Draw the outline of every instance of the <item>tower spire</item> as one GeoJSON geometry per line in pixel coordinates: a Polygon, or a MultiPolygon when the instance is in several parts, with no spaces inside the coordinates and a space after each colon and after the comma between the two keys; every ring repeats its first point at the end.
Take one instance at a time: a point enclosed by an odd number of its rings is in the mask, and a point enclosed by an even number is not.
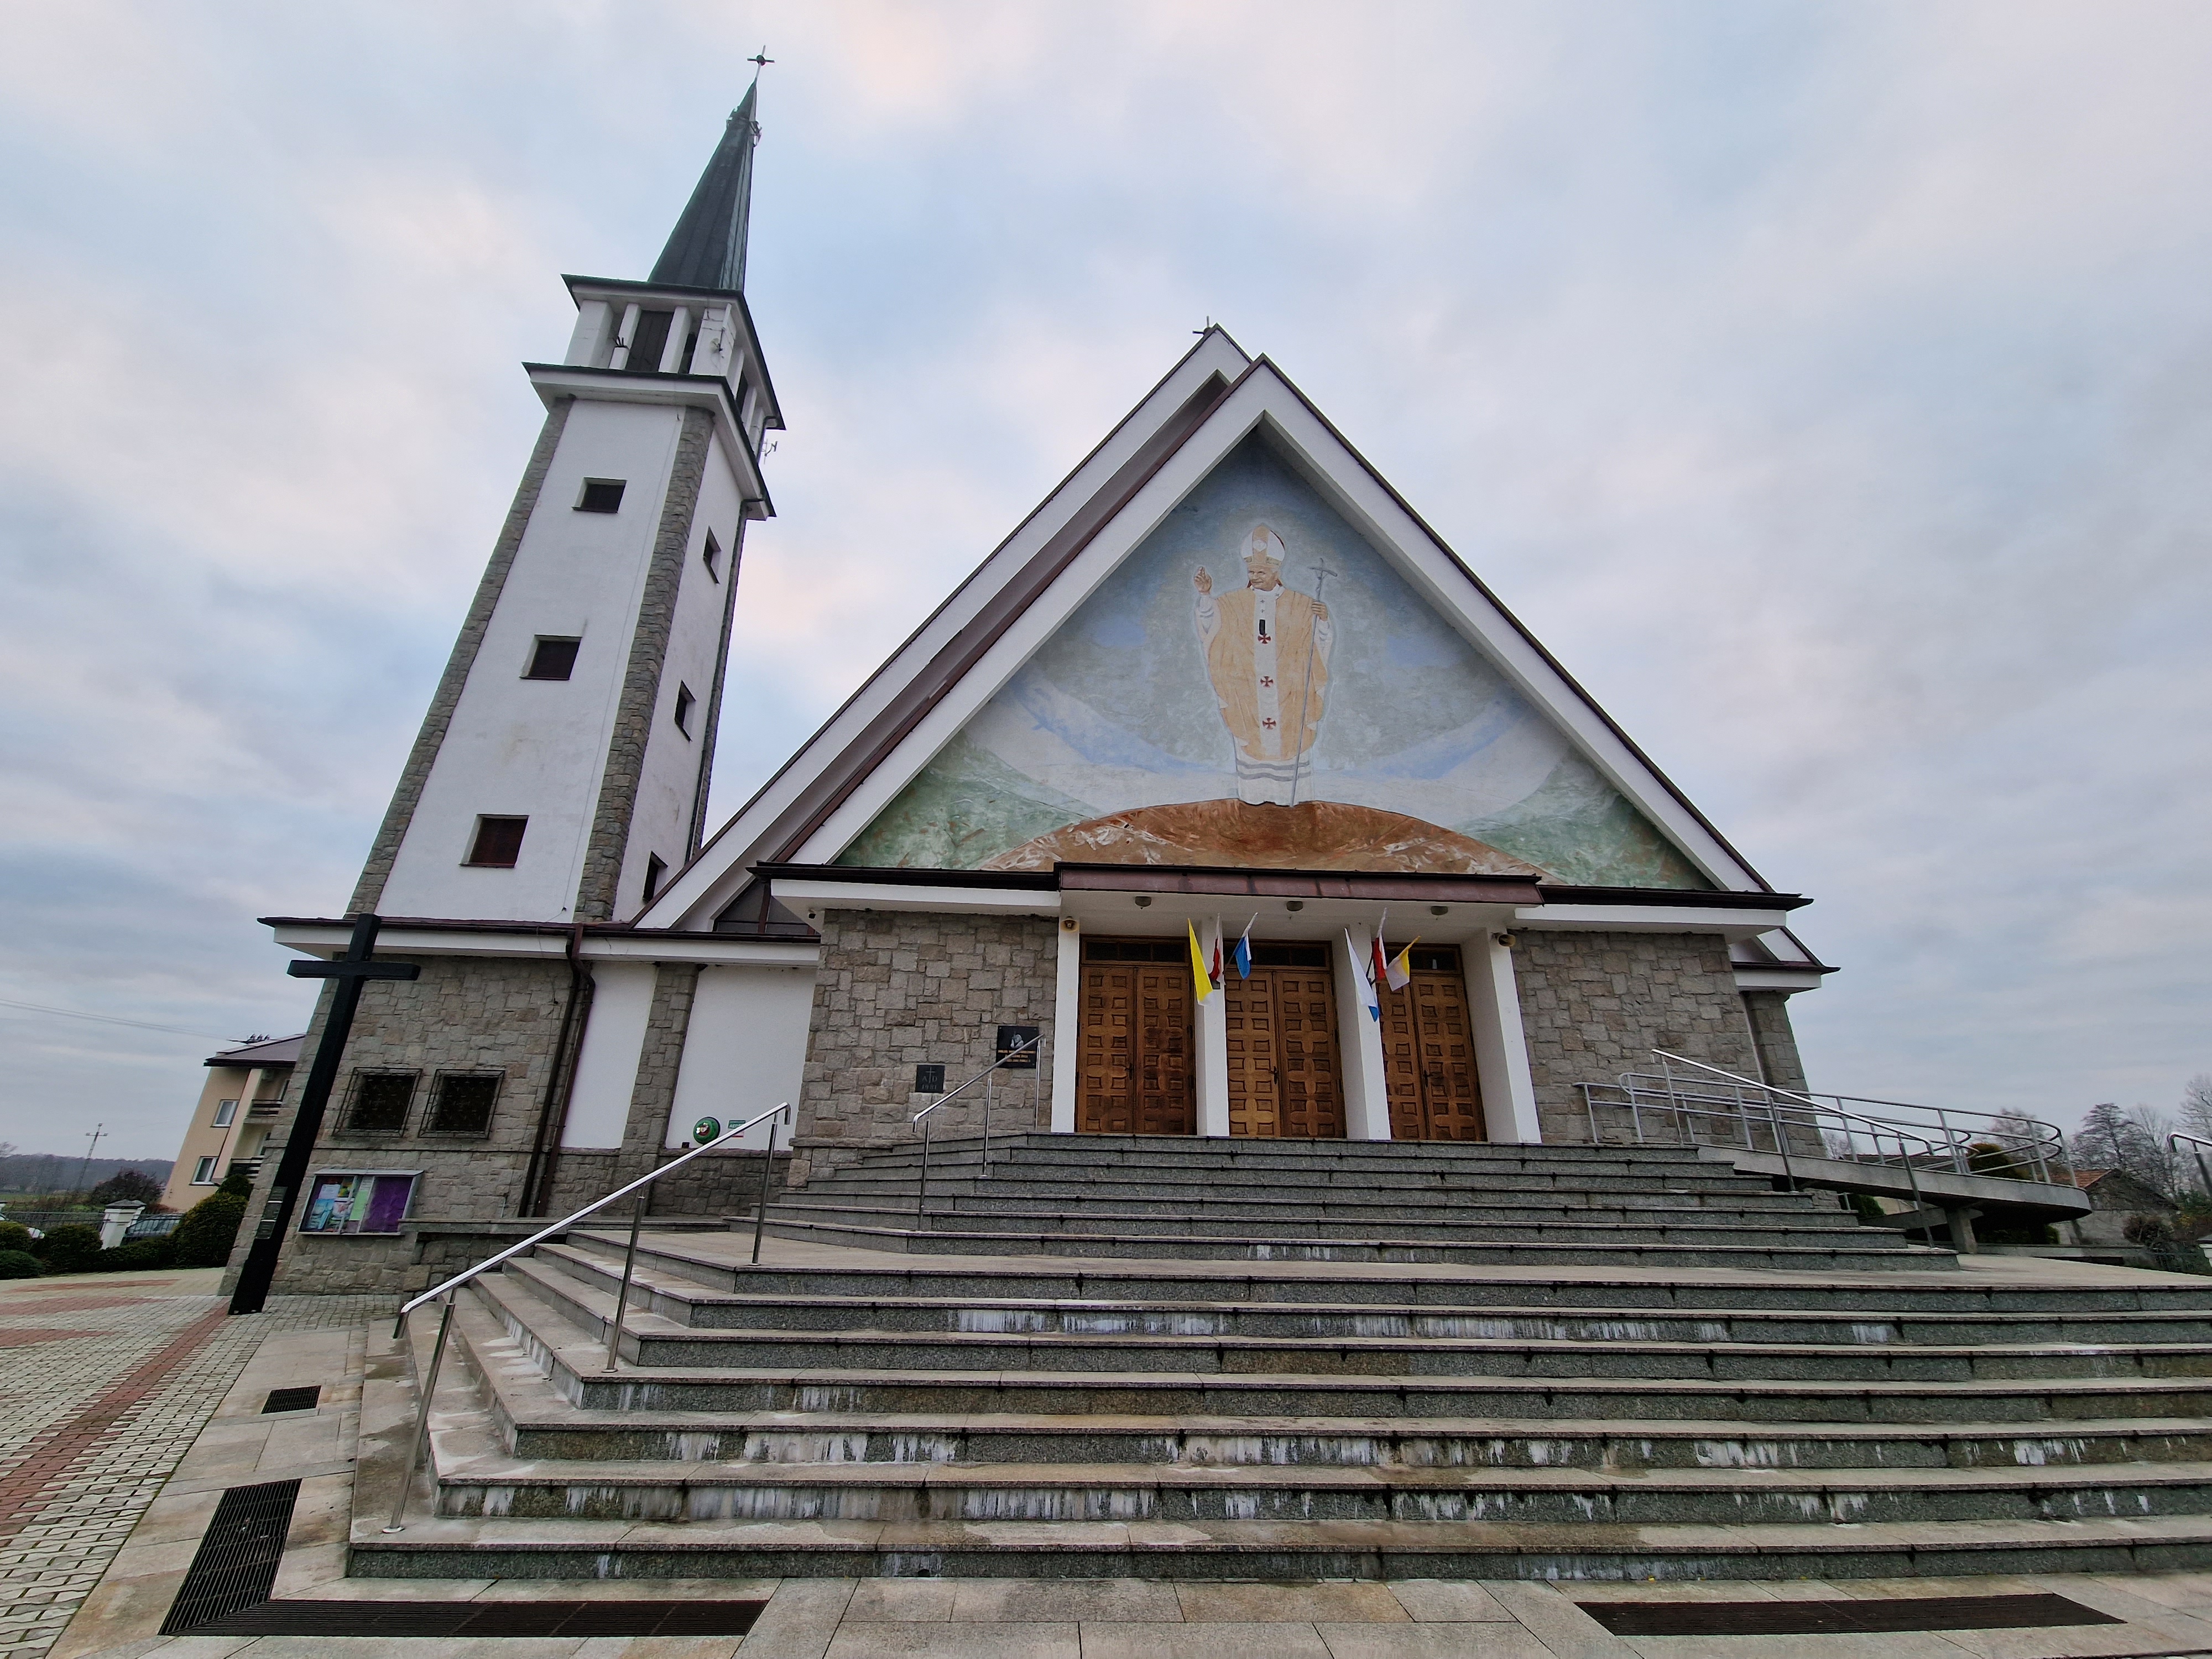
{"type": "Polygon", "coordinates": [[[647,280],[653,283],[732,291],[743,289],[753,168],[753,150],[760,134],[756,112],[758,75],[729,118],[726,131],[647,280]]]}

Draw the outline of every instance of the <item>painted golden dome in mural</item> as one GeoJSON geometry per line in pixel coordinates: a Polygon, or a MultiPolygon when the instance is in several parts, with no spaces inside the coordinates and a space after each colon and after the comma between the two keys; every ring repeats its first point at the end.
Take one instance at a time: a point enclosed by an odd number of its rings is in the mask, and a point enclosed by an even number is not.
{"type": "Polygon", "coordinates": [[[1213,799],[1117,811],[1054,830],[990,859],[980,867],[996,870],[1045,870],[1060,862],[1249,867],[1543,877],[1548,873],[1482,842],[1404,814],[1336,801],[1309,801],[1292,805],[1254,805],[1234,799],[1213,799]]]}

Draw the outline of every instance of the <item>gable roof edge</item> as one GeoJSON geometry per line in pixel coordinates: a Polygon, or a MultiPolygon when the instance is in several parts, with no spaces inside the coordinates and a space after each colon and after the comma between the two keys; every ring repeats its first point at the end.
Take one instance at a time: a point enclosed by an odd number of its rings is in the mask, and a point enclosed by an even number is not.
{"type": "Polygon", "coordinates": [[[659,915],[656,926],[678,926],[707,904],[718,910],[738,896],[751,865],[780,851],[765,844],[814,782],[848,757],[872,726],[899,702],[1004,591],[1022,582],[1053,550],[1053,541],[1099,499],[1164,431],[1178,424],[1186,428],[1152,465],[1155,471],[1204,421],[1181,422],[1195,397],[1233,364],[1237,373],[1215,392],[1216,403],[1251,372],[1255,362],[1224,328],[1210,324],[1200,337],[1099,441],[711,836],[635,920],[659,915]],[[1084,474],[1133,431],[1148,409],[1202,357],[1225,347],[1232,357],[1210,374],[1196,380],[1196,391],[1157,413],[1158,418],[1132,443],[1132,458],[1077,499],[1066,500],[1084,474]],[[769,805],[780,785],[793,784],[793,797],[764,826],[755,823],[742,851],[734,856],[722,843],[769,805]],[[993,567],[1028,533],[1051,521],[1061,505],[1057,529],[1043,534],[1036,549],[989,582],[993,567]],[[917,662],[908,660],[963,599],[974,599],[973,609],[934,651],[917,662]],[[829,746],[875,692],[883,694],[874,715],[832,750],[829,746]],[[811,763],[813,777],[798,782],[811,763]]]}
{"type": "Polygon", "coordinates": [[[1775,891],[1771,884],[1733,844],[1520,619],[1364,454],[1265,352],[1254,362],[1255,369],[1265,366],[1462,575],[1565,686],[1608,730],[1675,801],[1757,884],[1759,891],[1775,891]]]}

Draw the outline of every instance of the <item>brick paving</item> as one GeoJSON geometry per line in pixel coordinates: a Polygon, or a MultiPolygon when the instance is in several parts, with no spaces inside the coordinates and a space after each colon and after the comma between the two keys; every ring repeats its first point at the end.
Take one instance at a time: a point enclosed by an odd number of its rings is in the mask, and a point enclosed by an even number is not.
{"type": "Polygon", "coordinates": [[[58,1638],[262,1340],[274,1332],[347,1326],[388,1308],[389,1297],[275,1297],[264,1315],[232,1321],[216,1291],[218,1269],[113,1279],[91,1274],[55,1280],[12,1281],[0,1287],[0,1659],[39,1659],[58,1638]]]}

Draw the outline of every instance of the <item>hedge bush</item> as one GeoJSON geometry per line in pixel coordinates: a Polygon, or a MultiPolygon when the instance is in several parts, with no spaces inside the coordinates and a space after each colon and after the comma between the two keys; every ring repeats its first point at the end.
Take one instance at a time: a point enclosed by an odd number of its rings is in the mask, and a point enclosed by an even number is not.
{"type": "Polygon", "coordinates": [[[66,1224],[51,1230],[38,1242],[35,1253],[51,1273],[71,1273],[94,1270],[102,1252],[99,1232],[94,1227],[79,1224],[66,1224]]]}
{"type": "Polygon", "coordinates": [[[30,1254],[33,1242],[29,1228],[21,1224],[12,1222],[0,1221],[0,1251],[30,1254]]]}
{"type": "Polygon", "coordinates": [[[246,1198],[221,1190],[198,1203],[167,1237],[173,1251],[173,1264],[179,1267],[220,1267],[227,1263],[234,1239],[247,1207],[246,1198]]]}
{"type": "Polygon", "coordinates": [[[0,1249],[0,1279],[19,1279],[41,1276],[44,1270],[37,1258],[27,1252],[16,1249],[0,1249]]]}
{"type": "Polygon", "coordinates": [[[167,1268],[174,1265],[174,1251],[171,1238],[166,1237],[129,1241],[119,1246],[100,1251],[95,1271],[142,1271],[167,1268]]]}

